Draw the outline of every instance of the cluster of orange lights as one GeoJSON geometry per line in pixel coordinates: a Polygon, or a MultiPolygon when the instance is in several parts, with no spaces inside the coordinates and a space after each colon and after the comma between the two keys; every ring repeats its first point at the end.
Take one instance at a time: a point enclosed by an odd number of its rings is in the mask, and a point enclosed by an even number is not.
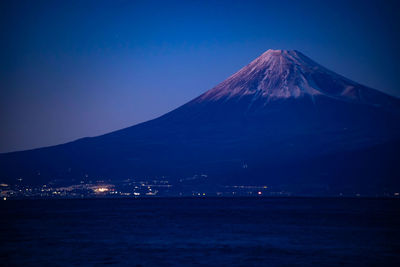
{"type": "Polygon", "coordinates": [[[96,188],[93,190],[97,193],[103,193],[109,191],[109,189],[105,187],[98,187],[100,188],[96,188]]]}

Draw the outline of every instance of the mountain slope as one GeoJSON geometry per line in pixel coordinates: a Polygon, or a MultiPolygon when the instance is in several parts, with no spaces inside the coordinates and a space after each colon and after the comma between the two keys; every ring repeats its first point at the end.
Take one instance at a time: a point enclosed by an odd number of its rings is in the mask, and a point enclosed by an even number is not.
{"type": "Polygon", "coordinates": [[[367,88],[333,72],[323,67],[310,59],[298,51],[274,50],[268,50],[259,57],[223,82],[211,90],[199,97],[198,101],[204,101],[235,98],[235,97],[252,96],[253,100],[262,98],[267,102],[272,100],[304,97],[325,96],[341,100],[374,105],[386,106],[399,105],[398,100],[372,89],[367,88]]]}
{"type": "Polygon", "coordinates": [[[56,178],[72,179],[86,175],[111,179],[136,178],[166,176],[172,181],[202,173],[209,175],[211,182],[226,184],[303,184],[303,186],[319,184],[342,187],[351,186],[355,187],[364,185],[386,187],[397,187],[400,162],[395,155],[399,148],[400,126],[400,103],[398,99],[361,85],[332,72],[321,66],[297,51],[269,50],[220,84],[186,104],[156,119],[102,136],[87,138],[58,146],[0,155],[0,180],[10,183],[20,176],[33,183],[43,183],[56,178]]]}

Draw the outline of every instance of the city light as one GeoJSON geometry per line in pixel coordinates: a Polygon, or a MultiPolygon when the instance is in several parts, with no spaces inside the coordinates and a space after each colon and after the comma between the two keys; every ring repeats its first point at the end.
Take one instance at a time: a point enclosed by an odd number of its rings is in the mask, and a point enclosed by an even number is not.
{"type": "Polygon", "coordinates": [[[109,191],[109,189],[105,187],[98,187],[100,188],[95,188],[94,191],[98,193],[101,193],[109,191]]]}

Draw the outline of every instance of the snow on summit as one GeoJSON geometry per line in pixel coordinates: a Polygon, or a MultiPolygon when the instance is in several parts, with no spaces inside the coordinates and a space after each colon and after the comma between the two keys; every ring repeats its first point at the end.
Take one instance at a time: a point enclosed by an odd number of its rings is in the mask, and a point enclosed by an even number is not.
{"type": "Polygon", "coordinates": [[[300,52],[295,50],[274,50],[270,49],[224,81],[195,100],[199,102],[208,101],[226,100],[234,98],[241,98],[245,96],[251,96],[253,100],[261,98],[269,101],[281,99],[322,96],[330,97],[340,100],[357,102],[369,104],[374,104],[382,102],[387,102],[391,97],[385,94],[361,85],[329,70],[315,62],[300,52]]]}

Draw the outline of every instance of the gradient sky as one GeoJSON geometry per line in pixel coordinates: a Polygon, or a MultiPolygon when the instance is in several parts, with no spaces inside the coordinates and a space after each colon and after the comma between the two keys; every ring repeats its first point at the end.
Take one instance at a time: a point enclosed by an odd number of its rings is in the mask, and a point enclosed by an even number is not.
{"type": "Polygon", "coordinates": [[[15,1],[8,0],[0,2],[0,152],[4,152],[34,148],[62,143],[86,136],[96,136],[154,118],[181,105],[222,81],[268,49],[296,49],[328,68],[358,82],[396,96],[400,97],[399,6],[392,1],[180,1],[15,1]]]}

